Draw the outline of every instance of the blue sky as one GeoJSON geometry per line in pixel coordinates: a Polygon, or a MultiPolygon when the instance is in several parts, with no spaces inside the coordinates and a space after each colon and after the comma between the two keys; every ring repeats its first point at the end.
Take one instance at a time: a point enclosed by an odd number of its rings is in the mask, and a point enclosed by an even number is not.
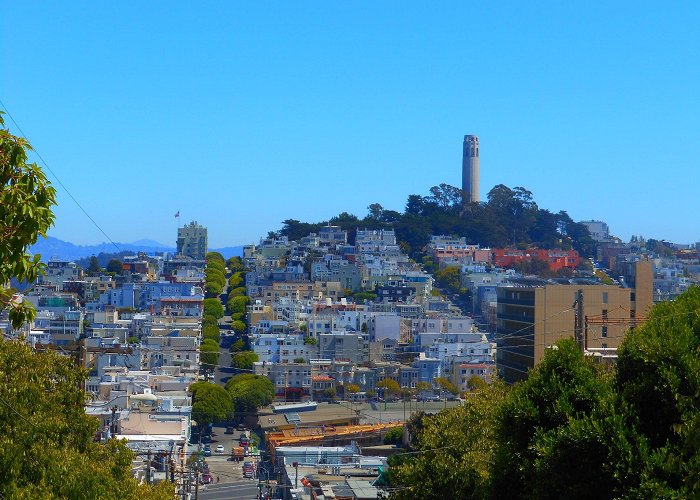
{"type": "MultiPolygon", "coordinates": [[[[460,185],[462,135],[478,134],[481,146],[481,196],[498,183],[530,189],[540,207],[567,211],[575,219],[607,220],[613,233],[626,239],[635,234],[681,242],[700,241],[697,221],[700,96],[700,10],[698,3],[620,2],[502,2],[496,7],[484,2],[14,2],[0,2],[0,97],[54,172],[115,242],[149,238],[174,245],[179,209],[183,223],[194,219],[208,227],[211,247],[251,243],[289,218],[317,222],[345,210],[363,217],[373,202],[401,211],[409,194],[427,194],[430,187],[443,182],[460,185]]],[[[77,243],[94,243],[106,240],[60,188],[56,224],[50,235],[77,243]]]]}

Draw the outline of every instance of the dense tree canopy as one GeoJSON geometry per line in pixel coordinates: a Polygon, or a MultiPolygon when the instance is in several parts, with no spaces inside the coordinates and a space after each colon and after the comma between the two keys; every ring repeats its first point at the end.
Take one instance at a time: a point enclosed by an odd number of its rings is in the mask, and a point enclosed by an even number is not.
{"type": "Polygon", "coordinates": [[[243,351],[237,353],[232,356],[232,366],[239,369],[246,370],[251,370],[253,366],[253,363],[258,361],[259,359],[258,355],[254,352],[250,351],[243,351]]]}
{"type": "Polygon", "coordinates": [[[84,408],[85,394],[81,388],[85,375],[72,359],[49,352],[35,354],[28,345],[21,342],[0,340],[0,497],[5,498],[76,498],[80,499],[99,498],[167,498],[174,493],[167,483],[155,488],[138,485],[131,472],[131,462],[135,455],[121,442],[111,440],[105,444],[95,443],[93,439],[99,424],[98,419],[86,415],[84,408]]]}
{"type": "Polygon", "coordinates": [[[207,298],[203,300],[204,315],[209,315],[219,319],[224,316],[224,308],[219,299],[215,298],[207,298]]]}
{"type": "Polygon", "coordinates": [[[700,288],[695,287],[672,302],[656,305],[643,325],[630,332],[619,349],[617,366],[607,369],[582,356],[573,340],[560,341],[529,374],[526,380],[508,389],[497,383],[493,386],[480,386],[478,391],[468,394],[462,407],[425,418],[416,443],[417,450],[424,452],[391,460],[391,486],[406,488],[397,491],[397,498],[648,498],[700,498],[700,337],[700,288]]]}
{"type": "Polygon", "coordinates": [[[224,388],[209,382],[198,382],[189,387],[193,395],[192,418],[197,422],[198,426],[205,426],[211,423],[227,420],[233,418],[233,408],[230,394],[224,388]]]}
{"type": "Polygon", "coordinates": [[[338,225],[349,232],[349,243],[354,243],[354,232],[357,228],[380,229],[393,228],[403,250],[415,258],[422,254],[431,234],[449,234],[466,237],[468,243],[494,247],[512,245],[551,248],[575,249],[585,256],[593,256],[594,243],[585,225],[574,222],[565,211],[554,213],[538,207],[531,192],[522,187],[509,188],[504,185],[497,185],[488,194],[486,202],[472,204],[466,207],[461,203],[461,189],[443,183],[431,188],[429,196],[409,195],[403,213],[387,210],[377,203],[368,206],[368,214],[362,219],[345,212],[329,220],[316,223],[307,223],[289,219],[284,221],[280,234],[296,240],[318,230],[328,223],[338,225]]]}
{"type": "Polygon", "coordinates": [[[220,352],[220,348],[218,343],[211,339],[207,338],[202,341],[200,348],[200,359],[201,363],[210,369],[218,365],[218,361],[220,352]]]}
{"type": "Polygon", "coordinates": [[[251,374],[240,374],[231,378],[226,384],[226,389],[231,396],[235,408],[237,412],[255,412],[259,407],[269,405],[274,399],[275,395],[274,390],[274,386],[270,380],[265,377],[251,374]]]}

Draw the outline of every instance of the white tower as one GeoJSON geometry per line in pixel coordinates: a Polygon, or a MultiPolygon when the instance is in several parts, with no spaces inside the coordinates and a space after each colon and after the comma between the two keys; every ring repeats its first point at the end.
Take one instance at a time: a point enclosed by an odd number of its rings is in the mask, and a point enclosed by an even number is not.
{"type": "Polygon", "coordinates": [[[463,201],[465,205],[472,202],[479,202],[479,141],[477,135],[465,135],[463,145],[462,176],[462,181],[463,201]]]}

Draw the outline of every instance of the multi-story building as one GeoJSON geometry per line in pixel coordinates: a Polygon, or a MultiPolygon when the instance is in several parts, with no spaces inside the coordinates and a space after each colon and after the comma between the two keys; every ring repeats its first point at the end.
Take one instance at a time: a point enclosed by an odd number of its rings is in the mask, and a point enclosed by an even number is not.
{"type": "Polygon", "coordinates": [[[178,229],[177,246],[177,253],[183,255],[196,259],[205,259],[208,246],[207,228],[200,225],[195,221],[193,221],[178,229]]]}
{"type": "Polygon", "coordinates": [[[647,261],[638,261],[636,265],[636,288],[626,288],[608,285],[577,284],[561,285],[542,280],[513,280],[512,286],[499,286],[497,290],[498,309],[497,314],[498,336],[497,362],[499,373],[505,381],[510,383],[527,378],[527,371],[541,360],[547,347],[552,345],[559,339],[573,337],[576,313],[574,303],[580,290],[583,298],[583,320],[588,326],[584,332],[587,349],[614,349],[618,347],[628,330],[645,317],[652,304],[652,264],[647,261]]]}

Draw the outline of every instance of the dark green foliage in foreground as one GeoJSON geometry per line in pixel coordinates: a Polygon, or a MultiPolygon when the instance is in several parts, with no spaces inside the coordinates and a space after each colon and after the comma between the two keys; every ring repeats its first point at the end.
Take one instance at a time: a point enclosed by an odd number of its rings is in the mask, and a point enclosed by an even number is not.
{"type": "Polygon", "coordinates": [[[424,418],[414,441],[416,449],[426,452],[391,459],[389,478],[396,490],[395,498],[604,498],[700,498],[700,288],[695,287],[674,301],[655,306],[644,325],[630,332],[618,352],[617,367],[606,369],[583,357],[572,340],[560,341],[531,372],[527,380],[510,388],[497,383],[469,395],[462,407],[424,418]]]}

